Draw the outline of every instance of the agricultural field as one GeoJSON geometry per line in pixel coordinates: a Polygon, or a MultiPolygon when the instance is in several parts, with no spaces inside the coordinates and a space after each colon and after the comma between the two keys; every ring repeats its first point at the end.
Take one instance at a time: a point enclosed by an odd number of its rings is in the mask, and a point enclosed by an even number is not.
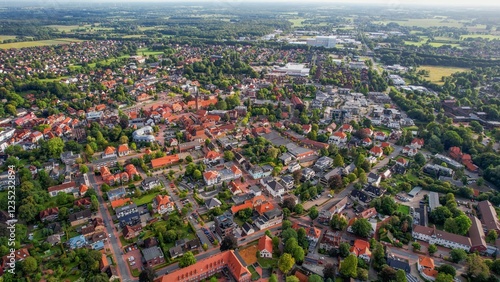
{"type": "Polygon", "coordinates": [[[7,40],[16,39],[16,36],[8,35],[0,35],[0,42],[4,40],[7,40]]]}
{"type": "Polygon", "coordinates": [[[30,41],[20,42],[8,43],[0,44],[0,48],[2,49],[19,48],[29,47],[44,46],[52,45],[67,44],[74,42],[80,42],[84,40],[82,40],[71,38],[60,38],[56,39],[48,40],[30,41]]]}
{"type": "Polygon", "coordinates": [[[500,40],[500,35],[484,34],[471,34],[469,35],[463,35],[461,38],[461,40],[463,40],[467,38],[482,38],[490,40],[500,40]]]}
{"type": "Polygon", "coordinates": [[[71,30],[81,29],[90,28],[90,25],[48,25],[47,27],[53,28],[58,30],[60,32],[65,32],[67,33],[73,31],[71,30]]]}
{"type": "Polygon", "coordinates": [[[427,79],[433,83],[439,84],[443,84],[444,83],[440,81],[443,76],[449,76],[454,73],[459,72],[467,71],[470,69],[464,68],[455,67],[437,66],[422,66],[417,69],[419,70],[423,69],[429,71],[429,76],[427,76],[427,79]]]}
{"type": "Polygon", "coordinates": [[[398,24],[402,26],[409,26],[407,27],[415,26],[427,28],[432,27],[446,26],[447,27],[463,27],[463,22],[461,22],[454,20],[450,19],[434,18],[430,18],[426,19],[413,19],[394,21],[386,20],[388,21],[379,21],[374,23],[381,24],[387,24],[393,22],[398,24]]]}

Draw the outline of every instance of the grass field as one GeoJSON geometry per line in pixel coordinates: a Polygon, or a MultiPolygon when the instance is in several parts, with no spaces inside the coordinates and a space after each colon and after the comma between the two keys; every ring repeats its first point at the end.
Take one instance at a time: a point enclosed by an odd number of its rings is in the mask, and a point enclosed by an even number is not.
{"type": "Polygon", "coordinates": [[[302,22],[306,19],[304,18],[297,18],[295,19],[288,19],[290,20],[287,20],[291,22],[293,27],[299,27],[303,26],[302,22]]]}
{"type": "Polygon", "coordinates": [[[251,275],[251,279],[252,281],[256,281],[256,280],[260,279],[260,275],[256,272],[255,268],[251,265],[249,266],[248,267],[249,272],[250,270],[251,275]]]}
{"type": "Polygon", "coordinates": [[[71,38],[60,38],[58,39],[49,40],[31,41],[22,42],[8,43],[0,44],[0,48],[2,49],[19,48],[29,47],[44,46],[52,45],[67,44],[74,42],[81,42],[82,40],[71,38]]]}
{"type": "Polygon", "coordinates": [[[132,202],[136,204],[137,206],[145,204],[148,204],[152,202],[155,197],[156,197],[157,193],[152,193],[150,194],[144,195],[139,198],[132,198],[132,202]]]}
{"type": "Polygon", "coordinates": [[[257,251],[258,249],[256,244],[254,244],[243,249],[239,250],[239,252],[241,256],[247,265],[250,265],[255,263],[256,261],[257,263],[257,251]]]}
{"type": "Polygon", "coordinates": [[[276,258],[271,259],[267,258],[258,258],[258,262],[262,268],[272,268],[277,267],[277,265],[278,259],[276,258]]]}
{"type": "Polygon", "coordinates": [[[440,81],[443,76],[449,76],[454,73],[459,72],[467,71],[470,69],[464,68],[453,67],[439,66],[422,66],[417,69],[419,70],[423,69],[429,71],[429,76],[426,78],[429,80],[433,83],[439,84],[443,84],[444,83],[440,81]]]}
{"type": "Polygon", "coordinates": [[[397,211],[403,214],[408,215],[409,215],[410,211],[410,210],[409,206],[403,205],[399,205],[397,211]]]}
{"type": "Polygon", "coordinates": [[[164,53],[161,51],[152,51],[147,48],[139,48],[141,49],[137,49],[137,55],[149,56],[150,55],[159,55],[164,53]]]}

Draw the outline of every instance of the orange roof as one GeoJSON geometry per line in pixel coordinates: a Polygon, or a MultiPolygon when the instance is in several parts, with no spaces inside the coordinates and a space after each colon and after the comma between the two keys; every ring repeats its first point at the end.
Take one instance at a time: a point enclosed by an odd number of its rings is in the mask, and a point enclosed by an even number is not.
{"type": "Polygon", "coordinates": [[[175,155],[170,155],[155,159],[151,160],[151,164],[153,168],[157,168],[160,167],[180,161],[179,160],[179,158],[177,154],[175,155]]]}
{"type": "Polygon", "coordinates": [[[242,174],[242,171],[235,165],[234,164],[231,168],[231,169],[235,175],[240,174],[242,174]]]}
{"type": "Polygon", "coordinates": [[[268,202],[261,204],[255,207],[255,209],[259,214],[263,214],[264,212],[269,211],[274,209],[274,205],[272,203],[268,202]]]}
{"type": "Polygon", "coordinates": [[[123,144],[118,146],[118,151],[119,153],[129,151],[129,149],[128,144],[123,144]]]}
{"type": "Polygon", "coordinates": [[[434,266],[434,261],[431,257],[423,256],[419,256],[419,264],[425,268],[434,269],[435,265],[434,266]]]}
{"type": "Polygon", "coordinates": [[[356,254],[357,256],[364,255],[371,256],[370,246],[369,242],[368,242],[364,240],[356,239],[353,246],[351,247],[350,252],[356,254]]]}
{"type": "Polygon", "coordinates": [[[214,151],[210,150],[211,151],[208,151],[205,157],[205,158],[210,159],[212,160],[217,158],[221,156],[222,155],[214,151]]]}
{"type": "Polygon", "coordinates": [[[297,271],[296,270],[295,275],[299,280],[301,282],[308,282],[308,280],[309,280],[307,275],[306,275],[300,271],[297,271]]]}
{"type": "Polygon", "coordinates": [[[155,198],[158,205],[164,205],[169,203],[170,201],[170,197],[166,195],[157,195],[156,198],[155,198]]]}
{"type": "Polygon", "coordinates": [[[233,250],[229,250],[201,260],[194,264],[186,267],[178,269],[170,273],[156,279],[155,282],[162,282],[185,281],[191,280],[196,281],[202,280],[200,276],[207,277],[215,272],[218,272],[222,266],[226,266],[238,282],[245,277],[250,277],[251,275],[247,268],[242,263],[235,254],[233,250]]]}
{"type": "Polygon", "coordinates": [[[137,170],[133,164],[127,164],[129,165],[125,166],[125,170],[127,174],[131,177],[138,174],[137,170]]]}
{"type": "Polygon", "coordinates": [[[104,154],[106,154],[106,155],[115,153],[115,148],[111,146],[109,146],[105,149],[104,154]]]}
{"type": "Polygon", "coordinates": [[[203,174],[204,179],[208,179],[207,180],[215,178],[219,175],[218,174],[216,171],[207,171],[203,173],[203,174]]]}
{"type": "Polygon", "coordinates": [[[79,193],[82,194],[87,193],[85,192],[89,189],[88,188],[86,185],[82,184],[83,185],[80,185],[79,189],[79,193]]]}
{"type": "Polygon", "coordinates": [[[333,135],[338,137],[344,139],[347,137],[347,134],[343,132],[337,131],[338,132],[334,132],[333,135]]]}
{"type": "Polygon", "coordinates": [[[111,174],[108,167],[104,166],[100,168],[100,172],[102,177],[104,178],[109,175],[111,175],[111,174]]]}
{"type": "Polygon", "coordinates": [[[124,198],[122,199],[118,199],[111,202],[111,205],[113,209],[114,209],[118,207],[122,206],[130,202],[132,200],[129,198],[124,198]]]}
{"type": "Polygon", "coordinates": [[[235,214],[241,210],[248,208],[253,208],[253,204],[251,200],[247,200],[249,201],[246,201],[242,204],[236,206],[232,206],[231,208],[231,212],[234,214],[235,214]]]}
{"type": "Polygon", "coordinates": [[[266,235],[265,235],[261,237],[258,242],[258,247],[259,251],[266,250],[271,253],[273,252],[272,241],[272,239],[266,235]]]}
{"type": "Polygon", "coordinates": [[[383,153],[383,152],[382,148],[378,147],[379,146],[375,146],[371,148],[370,151],[370,152],[375,154],[379,154],[383,153]]]}

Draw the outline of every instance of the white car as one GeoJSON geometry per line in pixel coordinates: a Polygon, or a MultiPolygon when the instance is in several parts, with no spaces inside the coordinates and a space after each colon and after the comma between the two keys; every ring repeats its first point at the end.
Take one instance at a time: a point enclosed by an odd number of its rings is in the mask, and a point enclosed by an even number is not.
{"type": "Polygon", "coordinates": [[[129,257],[128,261],[129,260],[131,262],[135,260],[135,259],[133,256],[129,257]]]}
{"type": "Polygon", "coordinates": [[[109,234],[109,238],[113,237],[112,236],[112,234],[109,234]]]}

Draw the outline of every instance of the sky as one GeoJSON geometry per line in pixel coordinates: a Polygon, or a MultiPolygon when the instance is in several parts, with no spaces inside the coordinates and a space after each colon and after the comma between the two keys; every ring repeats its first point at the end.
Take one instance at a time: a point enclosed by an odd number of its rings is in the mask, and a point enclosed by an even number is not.
{"type": "Polygon", "coordinates": [[[79,2],[88,2],[103,3],[107,2],[114,3],[146,3],[150,2],[163,3],[176,3],[180,4],[188,2],[211,3],[215,3],[219,4],[226,3],[248,3],[255,2],[278,3],[299,3],[304,4],[308,2],[325,3],[367,3],[387,5],[410,5],[414,4],[423,5],[433,5],[453,7],[462,6],[500,6],[500,0],[433,0],[346,0],[315,0],[309,1],[305,0],[19,0],[15,1],[7,0],[0,0],[0,6],[9,6],[9,3],[13,2],[31,4],[39,6],[47,5],[52,6],[57,6],[57,4],[65,4],[79,2]]]}

